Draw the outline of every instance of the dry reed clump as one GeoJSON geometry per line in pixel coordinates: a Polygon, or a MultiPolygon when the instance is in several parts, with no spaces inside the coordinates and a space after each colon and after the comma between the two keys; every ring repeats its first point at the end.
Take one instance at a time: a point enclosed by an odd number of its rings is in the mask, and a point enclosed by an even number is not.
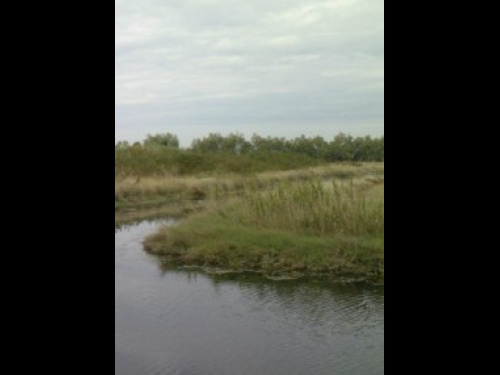
{"type": "Polygon", "coordinates": [[[158,204],[178,203],[186,200],[195,201],[206,201],[219,202],[230,198],[241,197],[249,192],[256,191],[260,192],[274,189],[284,181],[304,182],[308,183],[311,179],[318,179],[325,182],[333,180],[343,184],[351,180],[357,188],[366,188],[383,181],[383,163],[365,163],[361,165],[341,164],[336,163],[328,166],[301,169],[292,171],[270,172],[261,173],[251,176],[228,175],[222,176],[196,176],[182,177],[169,174],[138,178],[130,176],[115,182],[115,205],[116,209],[147,207],[158,204]]]}
{"type": "Polygon", "coordinates": [[[247,194],[245,200],[246,216],[253,224],[268,228],[280,229],[322,235],[332,234],[349,235],[378,235],[383,234],[384,226],[384,214],[383,205],[366,204],[364,195],[357,191],[353,183],[343,184],[333,181],[327,184],[317,177],[308,181],[293,182],[282,182],[274,189],[264,192],[254,191],[247,194]]]}

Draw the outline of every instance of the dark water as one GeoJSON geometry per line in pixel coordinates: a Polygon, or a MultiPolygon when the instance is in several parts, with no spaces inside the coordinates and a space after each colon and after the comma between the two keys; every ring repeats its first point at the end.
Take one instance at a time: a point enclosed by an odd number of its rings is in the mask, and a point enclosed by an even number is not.
{"type": "Polygon", "coordinates": [[[143,252],[140,241],[158,227],[159,223],[143,222],[137,225],[115,230],[115,375],[138,374],[220,375],[225,374],[277,375],[286,374],[380,375],[384,373],[384,288],[338,285],[315,281],[268,281],[254,275],[232,276],[215,276],[193,271],[166,270],[158,259],[143,252]]]}

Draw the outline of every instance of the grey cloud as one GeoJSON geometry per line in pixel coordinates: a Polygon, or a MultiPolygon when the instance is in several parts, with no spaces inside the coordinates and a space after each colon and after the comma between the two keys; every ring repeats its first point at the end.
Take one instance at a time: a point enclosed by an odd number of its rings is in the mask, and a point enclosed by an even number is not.
{"type": "Polygon", "coordinates": [[[116,0],[115,78],[116,138],[120,139],[154,132],[162,126],[185,124],[202,136],[218,125],[232,131],[241,126],[276,123],[333,124],[344,127],[342,131],[349,132],[353,129],[368,129],[367,134],[383,134],[384,45],[383,0],[294,1],[228,0],[138,1],[116,0]]]}

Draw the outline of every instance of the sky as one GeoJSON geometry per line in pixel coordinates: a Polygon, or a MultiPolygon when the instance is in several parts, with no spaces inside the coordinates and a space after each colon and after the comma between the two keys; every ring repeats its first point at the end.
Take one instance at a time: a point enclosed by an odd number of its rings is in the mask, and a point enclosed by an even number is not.
{"type": "Polygon", "coordinates": [[[263,136],[294,138],[303,134],[309,137],[322,136],[328,141],[341,132],[355,136],[380,136],[384,134],[384,0],[115,0],[115,141],[142,141],[148,134],[171,133],[177,135],[182,147],[188,147],[193,139],[206,137],[209,133],[240,133],[249,139],[253,133],[263,136]]]}

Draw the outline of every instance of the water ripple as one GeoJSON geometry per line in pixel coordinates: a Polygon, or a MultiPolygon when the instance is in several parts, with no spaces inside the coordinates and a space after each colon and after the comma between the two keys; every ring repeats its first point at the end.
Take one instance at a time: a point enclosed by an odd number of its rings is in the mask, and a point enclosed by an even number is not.
{"type": "Polygon", "coordinates": [[[141,374],[205,375],[216,374],[274,374],[299,374],[378,375],[384,372],[383,359],[384,297],[383,288],[334,285],[315,280],[280,282],[264,280],[254,275],[227,277],[211,276],[191,271],[161,271],[155,258],[143,252],[141,242],[145,236],[168,222],[144,223],[115,230],[115,371],[116,375],[141,374]]]}

